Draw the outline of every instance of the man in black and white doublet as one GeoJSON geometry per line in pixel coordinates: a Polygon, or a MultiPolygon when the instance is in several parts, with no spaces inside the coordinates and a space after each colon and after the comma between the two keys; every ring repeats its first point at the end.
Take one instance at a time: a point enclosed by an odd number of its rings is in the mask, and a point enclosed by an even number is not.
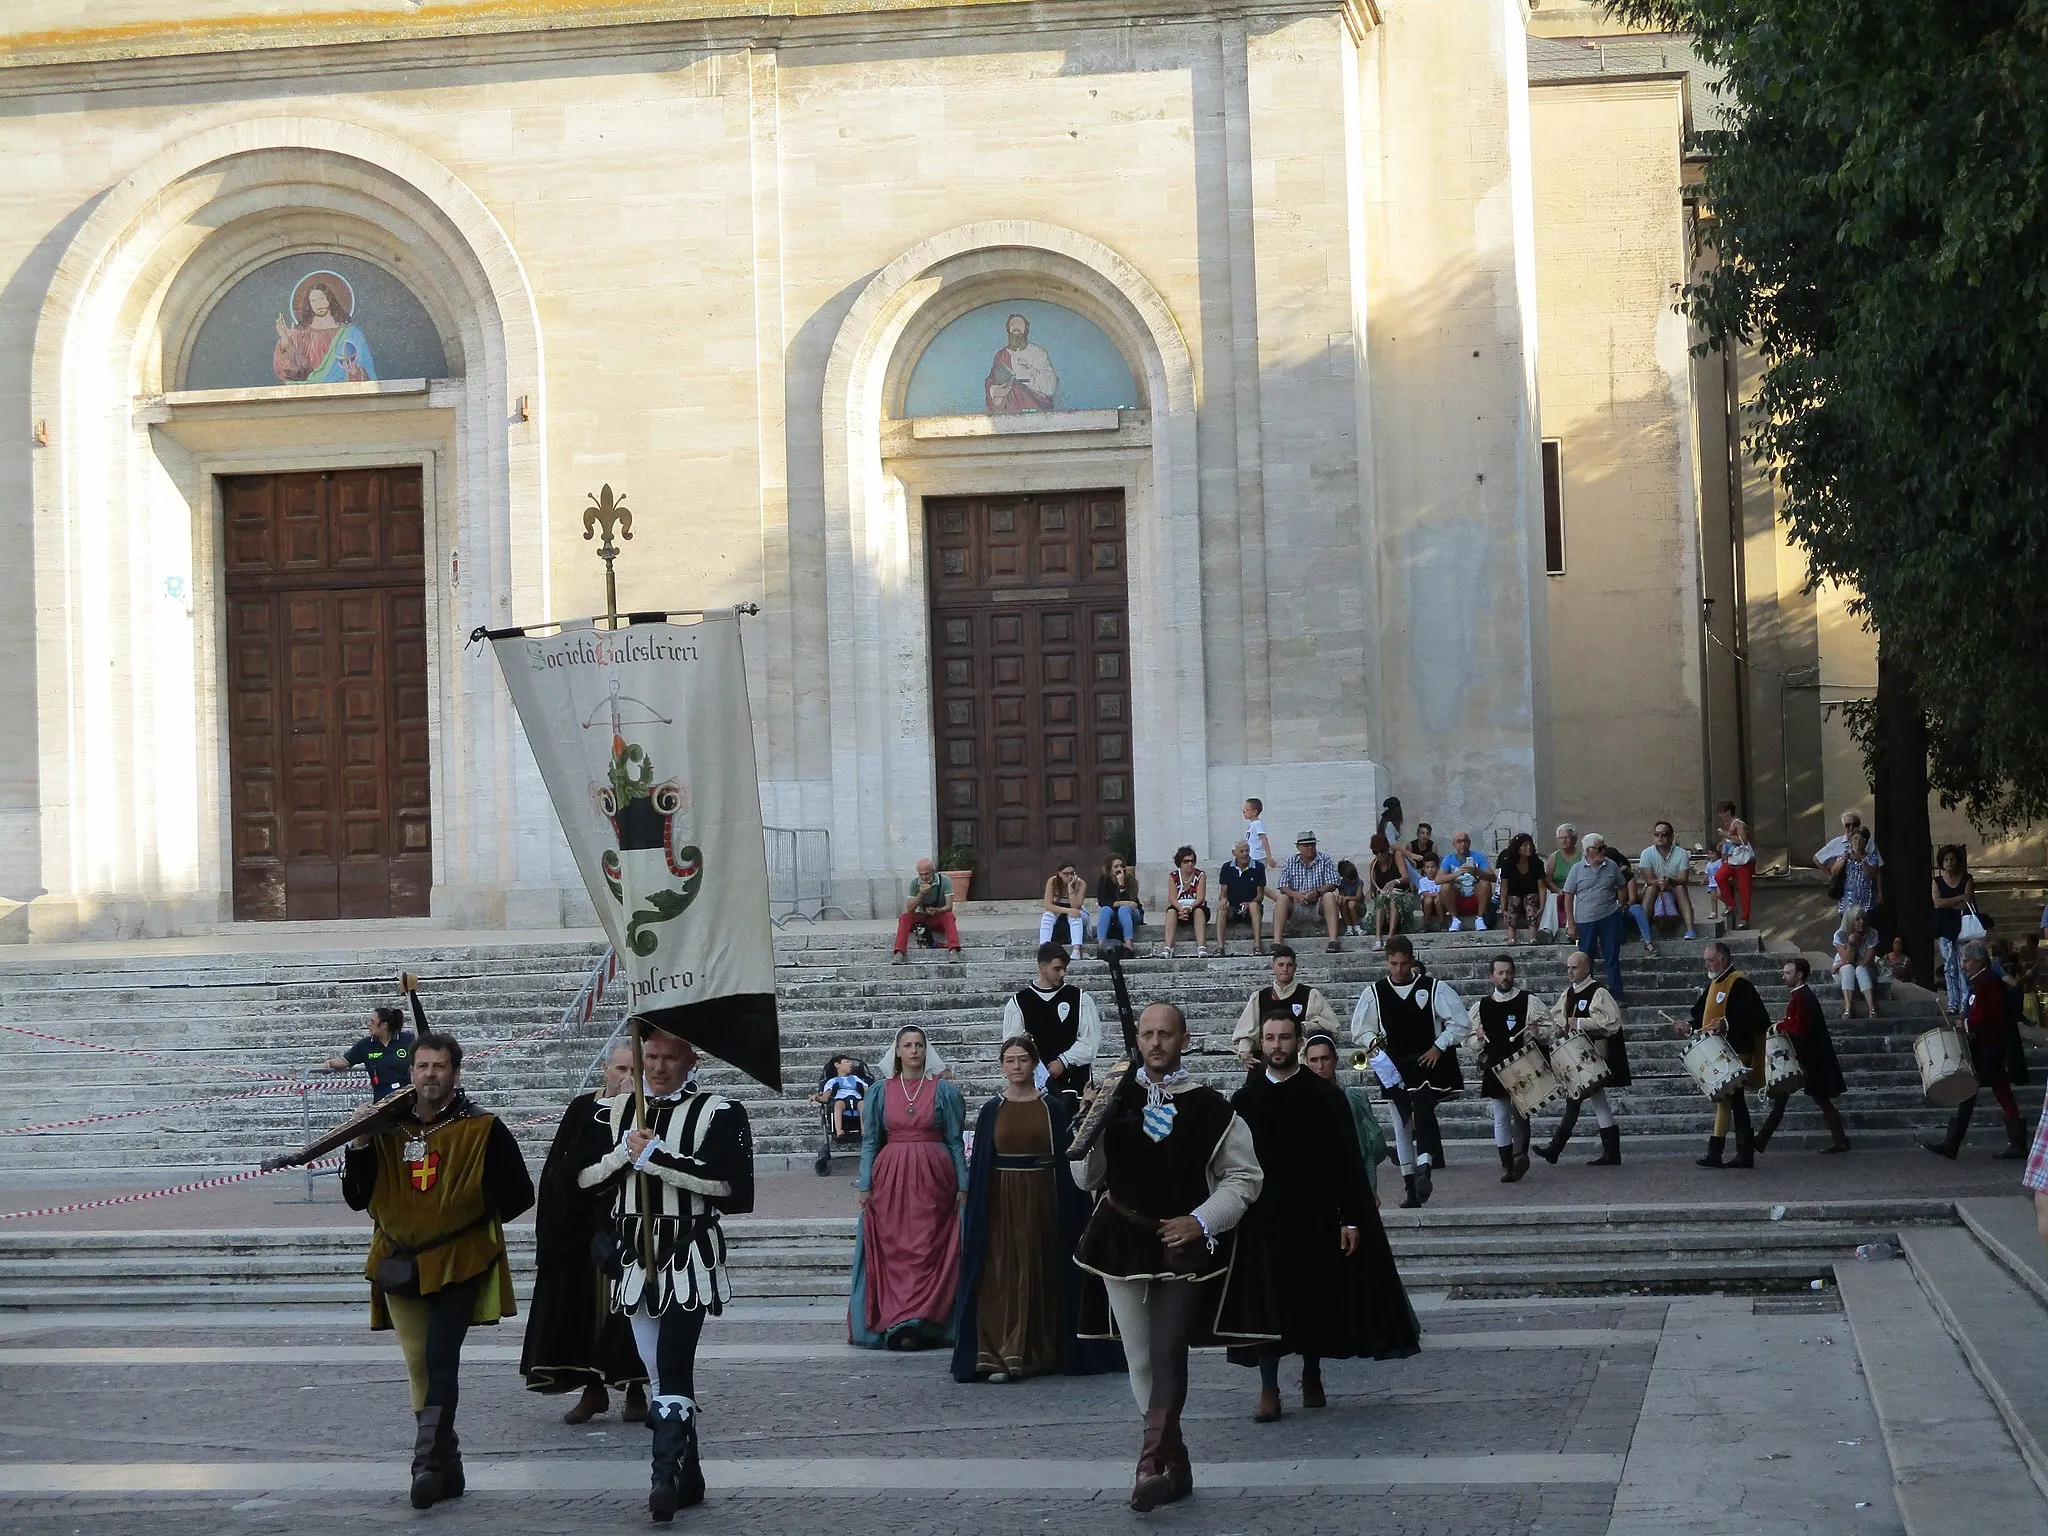
{"type": "Polygon", "coordinates": [[[696,1052],[687,1042],[635,1020],[642,1032],[647,1127],[634,1129],[634,1097],[628,1092],[597,1103],[583,1145],[578,1185],[609,1202],[618,1259],[609,1297],[612,1310],[628,1317],[649,1378],[653,1440],[650,1512],[660,1522],[703,1499],[704,1485],[699,1458],[694,1373],[696,1351],[705,1317],[718,1315],[731,1294],[720,1215],[751,1212],[754,1192],[751,1132],[744,1107],[695,1086],[696,1052]],[[651,1246],[653,1265],[647,1267],[643,1243],[651,1246]]]}
{"type": "Polygon", "coordinates": [[[1519,985],[1514,958],[1504,954],[1494,957],[1490,967],[1491,991],[1468,1010],[1468,1025],[1479,1046],[1482,1090],[1491,1102],[1495,1143],[1503,1169],[1502,1182],[1518,1182],[1529,1171],[1530,1120],[1516,1105],[1501,1077],[1501,1066],[1533,1042],[1550,1030],[1546,1004],[1519,985]]]}
{"type": "Polygon", "coordinates": [[[1452,989],[1416,966],[1411,942],[1398,934],[1386,944],[1387,975],[1364,989],[1351,1020],[1353,1039],[1372,1053],[1373,1069],[1394,1112],[1396,1147],[1407,1191],[1401,1208],[1417,1208],[1430,1198],[1432,1168],[1442,1162],[1442,1143],[1436,1117],[1436,1102],[1464,1091],[1455,1051],[1469,1029],[1467,1010],[1452,989]]]}
{"type": "Polygon", "coordinates": [[[1067,980],[1068,953],[1058,942],[1041,943],[1037,952],[1038,982],[1015,993],[1004,1005],[1003,1038],[1025,1033],[1034,1041],[1046,1076],[1046,1088],[1070,1095],[1070,1107],[1078,1107],[1078,1097],[1089,1088],[1093,1064],[1100,1050],[1102,1030],[1099,1012],[1091,996],[1067,980]]]}

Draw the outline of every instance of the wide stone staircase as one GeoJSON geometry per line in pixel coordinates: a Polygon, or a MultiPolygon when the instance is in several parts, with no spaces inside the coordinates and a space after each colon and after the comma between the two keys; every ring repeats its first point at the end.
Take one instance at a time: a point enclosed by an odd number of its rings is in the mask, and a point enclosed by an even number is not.
{"type": "MultiPolygon", "coordinates": [[[[362,1102],[361,1074],[299,1093],[300,1072],[359,1035],[370,1004],[391,999],[400,970],[418,972],[431,1020],[466,1040],[468,1089],[515,1127],[536,1166],[564,1101],[580,1087],[623,1007],[617,984],[591,1020],[560,1024],[603,949],[596,941],[390,945],[370,950],[0,963],[0,1128],[0,1182],[11,1209],[37,1205],[35,1186],[99,1183],[126,1191],[248,1169],[362,1102]]],[[[1385,1214],[1411,1284],[1466,1289],[1807,1283],[1856,1247],[1919,1223],[1954,1224],[1952,1201],[1865,1200],[1786,1207],[1747,1203],[1541,1211],[1429,1209],[1385,1214]]],[[[826,925],[777,936],[786,1090],[779,1097],[714,1062],[707,1081],[748,1104],[765,1173],[808,1169],[819,1140],[819,1111],[805,1099],[827,1057],[841,1050],[878,1063],[905,1022],[925,1027],[972,1102],[993,1091],[1003,998],[1033,972],[1034,930],[971,932],[963,955],[913,951],[909,964],[892,965],[882,936],[826,925]]],[[[361,1228],[345,1226],[215,1231],[53,1232],[0,1228],[0,1307],[226,1300],[319,1301],[360,1298],[361,1228]]],[[[1684,1072],[1669,1020],[1684,1015],[1701,977],[1700,944],[1675,941],[1625,952],[1632,1087],[1613,1093],[1631,1157],[1698,1150],[1708,1108],[1684,1072]]],[[[1904,1145],[1942,1121],[1921,1097],[1911,1041],[1939,1017],[1931,995],[1900,989],[1873,1019],[1832,1026],[1852,1092],[1846,1105],[1860,1146],[1904,1145]]],[[[1244,998],[1269,975],[1262,958],[1160,959],[1153,942],[1125,966],[1134,1003],[1171,998],[1186,1009],[1196,1038],[1191,1067],[1226,1091],[1241,1075],[1227,1042],[1244,998]]],[[[758,1298],[843,1296],[852,1221],[758,1218],[731,1224],[744,1292],[758,1298]]],[[[1301,944],[1303,978],[1323,989],[1342,1019],[1383,962],[1362,940],[1328,956],[1319,939],[1301,944]]],[[[1419,946],[1431,970],[1469,1001],[1481,995],[1496,934],[1430,935],[1419,946]]],[[[1441,1113],[1453,1167],[1493,1162],[1488,1104],[1475,1091],[1441,1113]]],[[[1526,983],[1550,997],[1562,986],[1564,949],[1545,945],[1520,952],[1526,983]]],[[[1747,939],[1739,959],[1774,1009],[1783,1006],[1777,961],[1747,939]]],[[[1074,974],[1097,997],[1114,1050],[1118,1031],[1106,968],[1089,959],[1074,974]]],[[[1825,1136],[1806,1098],[1796,1097],[1780,1138],[1787,1147],[1825,1136]]],[[[530,1229],[513,1230],[515,1266],[530,1265],[530,1229]]],[[[1980,1114],[1972,1140],[1994,1142],[1998,1117],[1980,1114]]]]}

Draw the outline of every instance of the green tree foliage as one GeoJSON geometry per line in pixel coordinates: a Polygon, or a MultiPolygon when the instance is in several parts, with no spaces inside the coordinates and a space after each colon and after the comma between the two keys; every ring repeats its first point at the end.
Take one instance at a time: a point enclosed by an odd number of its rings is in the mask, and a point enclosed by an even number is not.
{"type": "MultiPolygon", "coordinates": [[[[2048,813],[2048,366],[2048,0],[1614,0],[1610,10],[1631,21],[1693,36],[1702,55],[1725,71],[1730,127],[1698,136],[1706,154],[1707,234],[1720,260],[1684,298],[1712,345],[1754,345],[1765,365],[1747,446],[1776,478],[1789,531],[1819,577],[1843,586],[1880,639],[1880,698],[1852,720],[1870,763],[1886,852],[1924,861],[1926,784],[1988,827],[2048,813]]],[[[1926,883],[1898,869],[1893,892],[1917,907],[1926,883]]],[[[1917,911],[1903,925],[1911,943],[1925,923],[1917,911]]]]}

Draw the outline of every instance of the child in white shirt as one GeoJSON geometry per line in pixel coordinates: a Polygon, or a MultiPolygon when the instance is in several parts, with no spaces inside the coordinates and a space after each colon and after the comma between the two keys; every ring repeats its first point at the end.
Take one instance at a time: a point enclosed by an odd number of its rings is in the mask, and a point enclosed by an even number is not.
{"type": "Polygon", "coordinates": [[[1270,839],[1262,819],[1263,805],[1260,799],[1248,797],[1243,803],[1243,812],[1246,822],[1244,838],[1248,845],[1250,858],[1256,863],[1263,865],[1270,873],[1276,871],[1270,839]]]}

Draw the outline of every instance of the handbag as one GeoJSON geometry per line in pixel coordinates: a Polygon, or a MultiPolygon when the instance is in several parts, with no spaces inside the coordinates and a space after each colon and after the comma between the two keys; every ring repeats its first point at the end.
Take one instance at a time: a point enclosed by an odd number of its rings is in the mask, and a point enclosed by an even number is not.
{"type": "Polygon", "coordinates": [[[1986,937],[1987,925],[1974,906],[1965,906],[1960,922],[1959,939],[1965,942],[1986,937]]]}
{"type": "Polygon", "coordinates": [[[1843,869],[1836,872],[1831,878],[1828,885],[1828,896],[1831,901],[1840,902],[1844,896],[1846,883],[1846,864],[1843,869]]]}
{"type": "Polygon", "coordinates": [[[446,1246],[476,1230],[488,1226],[495,1218],[487,1214],[457,1230],[428,1243],[409,1248],[395,1246],[376,1264],[374,1278],[376,1286],[385,1293],[411,1297],[420,1295],[417,1255],[446,1246]]]}

